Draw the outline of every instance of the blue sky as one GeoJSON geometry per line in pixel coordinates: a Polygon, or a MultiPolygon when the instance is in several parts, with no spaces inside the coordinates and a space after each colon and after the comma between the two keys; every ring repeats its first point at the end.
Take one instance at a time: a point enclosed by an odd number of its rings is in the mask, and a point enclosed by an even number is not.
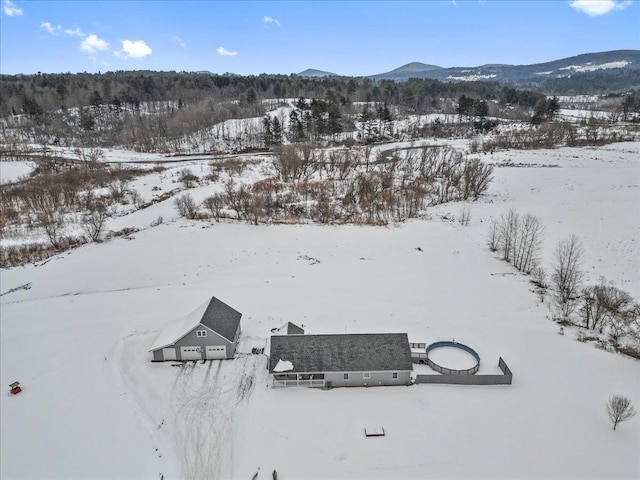
{"type": "Polygon", "coordinates": [[[118,70],[158,70],[230,72],[241,74],[278,73],[296,73],[310,67],[346,75],[366,75],[384,72],[413,61],[445,66],[476,66],[488,63],[531,64],[585,53],[621,49],[640,49],[640,7],[638,1],[614,0],[530,1],[520,0],[392,1],[286,1],[282,2],[218,1],[38,1],[0,0],[0,72],[7,74],[45,72],[90,72],[118,70]]]}

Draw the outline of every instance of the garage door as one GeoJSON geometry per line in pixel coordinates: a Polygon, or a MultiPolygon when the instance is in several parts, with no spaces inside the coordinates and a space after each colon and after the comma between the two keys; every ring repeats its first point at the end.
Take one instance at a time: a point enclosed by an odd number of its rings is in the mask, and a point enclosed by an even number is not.
{"type": "Polygon", "coordinates": [[[163,360],[167,361],[172,360],[176,360],[176,352],[175,348],[171,347],[173,348],[164,348],[163,351],[163,360]]]}
{"type": "Polygon", "coordinates": [[[206,349],[206,358],[209,359],[225,359],[226,357],[226,347],[224,346],[207,346],[206,349]]]}
{"type": "Polygon", "coordinates": [[[181,358],[183,361],[192,360],[198,360],[202,359],[201,351],[201,347],[193,346],[188,346],[186,347],[180,347],[181,354],[181,358]]]}

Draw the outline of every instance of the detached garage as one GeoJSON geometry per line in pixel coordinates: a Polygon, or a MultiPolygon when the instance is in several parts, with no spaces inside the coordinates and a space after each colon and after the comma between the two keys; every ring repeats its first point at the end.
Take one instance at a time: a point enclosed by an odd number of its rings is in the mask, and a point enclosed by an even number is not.
{"type": "Polygon", "coordinates": [[[212,298],[186,317],[170,323],[158,336],[150,351],[153,355],[153,361],[177,361],[230,359],[234,357],[236,346],[241,332],[240,321],[242,314],[213,296],[212,298]]]}

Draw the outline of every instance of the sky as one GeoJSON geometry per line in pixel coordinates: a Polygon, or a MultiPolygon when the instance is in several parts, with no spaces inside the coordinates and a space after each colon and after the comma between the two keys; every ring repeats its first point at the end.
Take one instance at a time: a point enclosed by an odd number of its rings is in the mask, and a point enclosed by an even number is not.
{"type": "Polygon", "coordinates": [[[354,76],[382,73],[414,61],[446,67],[477,66],[490,63],[534,64],[586,53],[623,49],[640,49],[640,2],[623,0],[556,0],[338,1],[120,1],[66,1],[0,0],[0,72],[4,74],[113,71],[120,70],[157,70],[229,72],[244,75],[266,73],[297,73],[309,68],[354,76]]]}

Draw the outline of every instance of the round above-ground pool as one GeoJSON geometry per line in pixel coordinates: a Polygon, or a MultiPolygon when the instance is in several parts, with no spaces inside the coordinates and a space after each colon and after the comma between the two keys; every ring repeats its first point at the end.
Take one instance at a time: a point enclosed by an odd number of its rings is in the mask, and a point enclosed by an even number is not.
{"type": "Polygon", "coordinates": [[[427,364],[434,370],[440,373],[445,374],[473,375],[479,370],[480,362],[480,357],[471,347],[454,341],[435,342],[426,348],[427,364]]]}

